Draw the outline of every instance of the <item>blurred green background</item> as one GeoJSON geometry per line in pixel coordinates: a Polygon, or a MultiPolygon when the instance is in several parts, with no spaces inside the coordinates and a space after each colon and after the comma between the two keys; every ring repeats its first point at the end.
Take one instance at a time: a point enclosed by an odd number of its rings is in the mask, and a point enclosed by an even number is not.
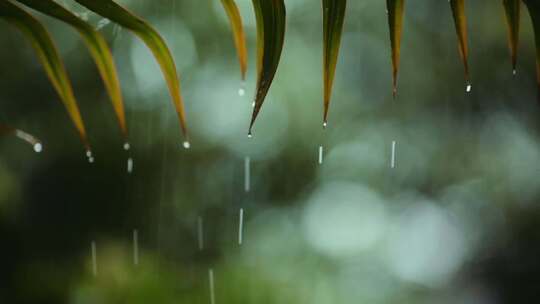
{"type": "Polygon", "coordinates": [[[322,21],[320,0],[287,0],[288,18],[284,51],[276,78],[250,140],[246,137],[255,82],[255,22],[250,0],[238,0],[248,40],[250,63],[245,96],[239,97],[240,74],[228,21],[219,0],[118,0],[157,28],[173,52],[181,78],[192,142],[189,150],[183,149],[180,128],[161,73],[149,50],[134,36],[68,0],[61,2],[100,28],[112,47],[124,93],[132,150],[126,152],[111,106],[95,66],[77,33],[63,24],[34,12],[54,36],[72,79],[95,155],[95,163],[89,164],[75,131],[27,40],[14,28],[0,21],[0,121],[32,133],[44,141],[42,154],[14,137],[0,137],[0,303],[211,303],[210,273],[212,269],[215,303],[516,303],[537,301],[540,278],[540,178],[539,112],[536,95],[533,35],[529,16],[523,8],[518,70],[514,77],[509,58],[502,1],[467,1],[472,92],[467,93],[448,1],[409,0],[406,4],[398,98],[392,102],[390,53],[384,0],[349,1],[328,129],[322,130],[322,21]],[[133,265],[133,230],[138,232],[139,264],[133,265]],[[239,209],[244,209],[243,243],[238,245],[239,209]],[[246,156],[250,163],[250,192],[244,190],[246,156]],[[96,245],[97,276],[93,274],[91,243],[96,245]],[[395,168],[391,168],[392,141],[396,141],[395,168]],[[127,158],[133,157],[133,173],[126,173],[127,158]],[[324,163],[318,164],[319,145],[324,147],[324,163]]]}

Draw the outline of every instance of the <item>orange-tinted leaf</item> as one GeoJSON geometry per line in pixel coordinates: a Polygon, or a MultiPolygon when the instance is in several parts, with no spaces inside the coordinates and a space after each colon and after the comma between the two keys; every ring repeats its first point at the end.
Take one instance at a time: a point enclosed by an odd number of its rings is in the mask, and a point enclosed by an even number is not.
{"type": "Polygon", "coordinates": [[[234,41],[238,56],[240,65],[241,75],[242,80],[245,80],[247,68],[247,51],[245,35],[243,28],[241,16],[237,6],[233,0],[221,0],[222,3],[230,21],[233,32],[234,41]]]}
{"type": "Polygon", "coordinates": [[[400,60],[400,51],[402,31],[404,8],[404,0],[387,0],[387,10],[389,27],[391,47],[392,57],[392,67],[393,89],[393,96],[395,99],[397,92],[397,80],[399,68],[400,60]]]}
{"type": "Polygon", "coordinates": [[[451,7],[456,30],[458,38],[459,50],[460,55],[464,66],[465,76],[468,85],[469,83],[469,77],[468,54],[467,31],[467,25],[465,13],[465,5],[464,0],[450,0],[451,7]]]}
{"type": "Polygon", "coordinates": [[[258,75],[255,99],[255,105],[249,129],[249,134],[251,134],[251,130],[274,78],[280,59],[284,42],[285,30],[286,12],[285,5],[283,0],[253,0],[257,26],[257,67],[258,75]]]}
{"type": "Polygon", "coordinates": [[[521,4],[520,0],[503,0],[504,7],[507,26],[508,32],[508,37],[512,68],[515,75],[516,70],[517,60],[517,52],[519,40],[520,20],[520,16],[521,4]]]}
{"type": "MultiPolygon", "coordinates": [[[[183,101],[180,92],[179,78],[176,69],[175,63],[170,51],[164,40],[155,29],[146,22],[112,0],[75,0],[90,10],[128,29],[138,36],[147,46],[151,51],[159,64],[169,89],[181,126],[183,133],[187,141],[187,128],[183,101]]],[[[184,146],[188,147],[189,143],[185,141],[184,146]]]]}
{"type": "Polygon", "coordinates": [[[6,20],[21,30],[24,35],[30,40],[31,44],[36,51],[39,59],[43,65],[50,80],[65,106],[87,150],[89,150],[89,146],[83,121],[65,68],[61,60],[57,50],[49,34],[42,24],[36,19],[18,6],[8,1],[2,0],[0,3],[0,17],[6,20]]]}
{"type": "Polygon", "coordinates": [[[323,126],[326,126],[329,107],[332,91],[334,78],[341,41],[347,1],[345,0],[322,0],[323,14],[323,26],[324,72],[324,103],[323,126]]]}
{"type": "Polygon", "coordinates": [[[54,1],[50,0],[16,0],[40,12],[69,24],[78,31],[86,44],[97,66],[113,105],[122,132],[127,138],[127,132],[124,105],[116,69],[111,52],[103,36],[98,32],[94,28],[54,1]]]}

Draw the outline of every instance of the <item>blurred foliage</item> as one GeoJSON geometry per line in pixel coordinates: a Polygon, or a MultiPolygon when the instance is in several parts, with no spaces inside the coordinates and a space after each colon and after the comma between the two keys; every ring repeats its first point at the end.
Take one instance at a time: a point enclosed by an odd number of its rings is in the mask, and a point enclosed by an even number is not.
{"type": "MultiPolygon", "coordinates": [[[[76,31],[54,19],[32,12],[52,34],[71,78],[93,144],[95,163],[88,163],[52,87],[24,36],[3,22],[0,33],[0,55],[0,120],[41,138],[44,152],[37,154],[27,144],[9,137],[0,138],[0,239],[2,243],[0,303],[194,303],[210,303],[209,269],[213,269],[216,303],[517,303],[537,300],[540,208],[540,184],[537,166],[540,162],[539,111],[535,99],[535,42],[530,18],[522,18],[517,75],[511,71],[502,1],[466,1],[471,92],[465,93],[462,64],[456,53],[456,33],[448,1],[406,0],[402,40],[399,96],[394,101],[388,86],[392,78],[390,45],[385,1],[352,1],[348,3],[334,85],[331,123],[324,132],[320,126],[323,65],[321,1],[287,1],[287,30],[280,66],[251,139],[246,138],[252,99],[239,96],[238,60],[228,18],[220,1],[123,0],[118,2],[154,26],[166,41],[183,77],[183,89],[192,137],[192,150],[181,149],[176,117],[160,68],[141,41],[72,1],[59,1],[101,31],[113,51],[124,96],[132,149],[125,151],[118,145],[123,139],[95,64],[76,31]],[[244,157],[251,158],[251,192],[244,192],[244,157]],[[139,230],[140,264],[133,264],[132,229],[139,230]],[[239,208],[245,209],[243,245],[238,245],[239,208]],[[91,241],[96,241],[97,277],[92,276],[91,241]],[[198,218],[202,219],[204,250],[198,250],[198,218]],[[391,142],[396,141],[396,168],[390,170],[391,142]],[[324,146],[324,164],[317,164],[319,146],[324,146]],[[133,159],[133,174],[126,173],[128,157],[133,159]]],[[[255,92],[256,31],[252,2],[237,0],[249,49],[246,92],[255,92]]]]}

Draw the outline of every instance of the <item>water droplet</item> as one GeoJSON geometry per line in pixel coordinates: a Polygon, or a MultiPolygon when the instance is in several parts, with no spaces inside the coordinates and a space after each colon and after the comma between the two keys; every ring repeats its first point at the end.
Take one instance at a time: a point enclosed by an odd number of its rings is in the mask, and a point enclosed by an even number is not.
{"type": "Polygon", "coordinates": [[[43,152],[42,151],[43,147],[41,143],[37,142],[39,143],[35,143],[33,147],[34,151],[37,153],[43,152]]]}
{"type": "Polygon", "coordinates": [[[466,92],[469,93],[470,93],[472,89],[472,85],[471,84],[467,84],[466,88],[466,92]]]}
{"type": "Polygon", "coordinates": [[[252,103],[252,107],[255,108],[256,104],[256,103],[254,100],[252,103]]]}
{"type": "Polygon", "coordinates": [[[189,141],[184,141],[183,143],[183,147],[186,149],[190,149],[191,146],[189,141]]]}
{"type": "Polygon", "coordinates": [[[249,133],[248,134],[248,138],[252,138],[253,136],[251,132],[249,133]]]}
{"type": "Polygon", "coordinates": [[[319,153],[318,162],[320,166],[323,162],[323,157],[324,149],[322,145],[320,146],[319,147],[319,153]]]}
{"type": "Polygon", "coordinates": [[[209,276],[209,284],[210,300],[210,304],[215,304],[215,300],[214,281],[214,272],[212,268],[210,268],[208,272],[209,276]]]}
{"type": "Polygon", "coordinates": [[[390,165],[393,170],[396,166],[396,147],[397,143],[394,139],[394,141],[392,141],[391,152],[391,161],[390,165]]]}
{"type": "Polygon", "coordinates": [[[89,157],[88,160],[89,163],[94,163],[94,158],[93,157],[89,157]]]}
{"type": "Polygon", "coordinates": [[[241,87],[240,89],[239,87],[238,93],[240,97],[241,95],[241,97],[245,95],[245,89],[241,87]]]}
{"type": "Polygon", "coordinates": [[[86,156],[87,158],[91,158],[92,156],[92,152],[89,150],[86,151],[86,156]]]}
{"type": "Polygon", "coordinates": [[[241,245],[242,245],[243,241],[243,228],[244,216],[244,212],[243,208],[240,208],[239,216],[239,220],[238,237],[238,244],[241,245]]]}
{"type": "Polygon", "coordinates": [[[517,74],[517,70],[515,69],[513,69],[512,74],[515,76],[517,74]]]}
{"type": "Polygon", "coordinates": [[[327,121],[324,121],[323,124],[323,128],[326,128],[327,126],[327,121]]]}
{"type": "Polygon", "coordinates": [[[124,143],[123,147],[125,151],[131,150],[130,149],[130,144],[131,143],[128,142],[124,143]]]}
{"type": "Polygon", "coordinates": [[[244,188],[245,192],[249,192],[250,190],[251,179],[250,178],[251,173],[250,166],[250,161],[251,163],[250,157],[245,157],[244,162],[244,188]]]}

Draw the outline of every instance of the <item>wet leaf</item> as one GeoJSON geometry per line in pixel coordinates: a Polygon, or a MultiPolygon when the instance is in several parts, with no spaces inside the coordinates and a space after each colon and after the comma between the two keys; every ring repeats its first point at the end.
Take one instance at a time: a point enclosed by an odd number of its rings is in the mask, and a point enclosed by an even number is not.
{"type": "Polygon", "coordinates": [[[468,54],[467,31],[467,25],[465,13],[465,0],[450,0],[451,7],[456,30],[458,38],[459,52],[464,66],[465,78],[468,85],[469,83],[469,77],[468,54]]]}
{"type": "Polygon", "coordinates": [[[146,22],[112,0],[74,0],[94,12],[114,22],[131,31],[139,37],[147,46],[151,50],[161,69],[168,86],[168,88],[180,122],[183,133],[187,141],[187,128],[183,101],[180,92],[179,78],[176,69],[175,63],[170,51],[164,40],[155,29],[146,22]]]}
{"type": "Polygon", "coordinates": [[[239,60],[242,80],[244,81],[245,79],[247,68],[247,51],[245,35],[243,27],[242,22],[241,16],[237,6],[233,0],[221,0],[222,3],[230,21],[233,32],[233,36],[239,60]]]}
{"type": "Polygon", "coordinates": [[[345,0],[322,0],[323,12],[323,45],[324,53],[324,103],[323,126],[326,126],[329,107],[335,73],[339,52],[344,21],[347,1],[345,0]]]}
{"type": "Polygon", "coordinates": [[[507,26],[508,32],[508,37],[512,68],[515,75],[516,70],[517,60],[517,52],[519,40],[520,20],[520,11],[521,5],[520,0],[503,0],[504,7],[507,26]]]}
{"type": "Polygon", "coordinates": [[[36,19],[18,6],[8,1],[2,0],[0,3],[0,18],[4,19],[18,28],[30,41],[32,46],[36,51],[39,59],[43,65],[50,80],[65,106],[79,134],[81,139],[87,150],[89,150],[89,145],[84,125],[67,73],[56,48],[49,34],[42,24],[36,19]]]}
{"type": "Polygon", "coordinates": [[[400,47],[401,43],[402,29],[404,9],[404,0],[387,0],[387,10],[389,27],[391,47],[392,57],[392,66],[393,88],[393,96],[395,99],[397,92],[397,78],[399,69],[400,59],[400,47]]]}
{"type": "Polygon", "coordinates": [[[19,129],[14,128],[8,125],[7,125],[0,123],[0,136],[2,136],[15,135],[15,136],[33,146],[34,151],[38,153],[42,151],[43,145],[42,147],[41,141],[34,136],[30,134],[19,129]]]}
{"type": "Polygon", "coordinates": [[[256,17],[257,31],[257,69],[258,75],[254,109],[249,130],[249,134],[251,134],[252,128],[271,85],[278,67],[284,42],[286,19],[286,12],[285,5],[283,0],[252,0],[256,17]]]}
{"type": "Polygon", "coordinates": [[[86,44],[97,66],[111,100],[114,109],[123,135],[127,138],[127,132],[124,107],[121,91],[116,69],[111,52],[103,36],[91,26],[57,3],[51,0],[16,0],[40,12],[69,24],[78,31],[86,44]]]}
{"type": "Polygon", "coordinates": [[[540,2],[536,0],[523,0],[529,12],[532,22],[534,31],[536,48],[536,58],[537,76],[538,96],[538,100],[540,103],[540,2]]]}

